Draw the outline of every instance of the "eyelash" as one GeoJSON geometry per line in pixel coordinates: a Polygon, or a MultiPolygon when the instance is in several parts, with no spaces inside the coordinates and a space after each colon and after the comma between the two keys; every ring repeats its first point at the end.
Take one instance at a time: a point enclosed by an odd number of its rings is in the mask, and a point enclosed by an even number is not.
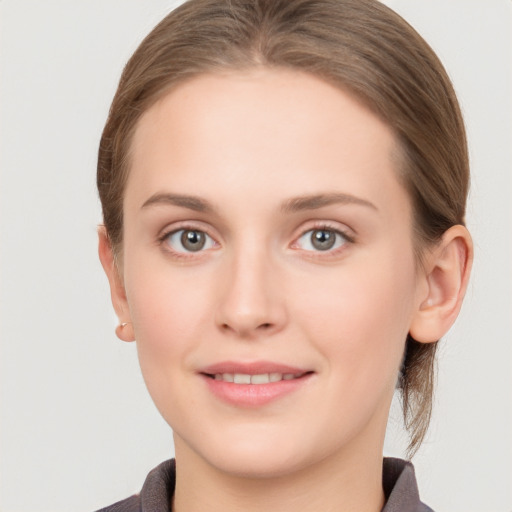
{"type": "MultiPolygon", "coordinates": [[[[217,241],[204,229],[188,225],[185,225],[166,231],[158,237],[158,241],[159,245],[164,246],[164,250],[170,253],[176,258],[190,258],[202,253],[219,245],[217,241]],[[188,251],[186,250],[180,251],[173,249],[167,241],[171,236],[176,235],[181,232],[195,232],[204,234],[210,241],[210,246],[205,249],[201,248],[197,251],[188,251]]],[[[336,247],[323,250],[304,250],[304,252],[309,253],[308,257],[328,257],[338,255],[339,252],[346,249],[346,245],[355,243],[355,238],[344,230],[327,223],[320,223],[301,231],[290,246],[293,249],[300,249],[298,242],[307,235],[314,232],[321,232],[323,231],[334,234],[336,238],[341,237],[342,239],[341,244],[336,247]]],[[[334,244],[339,243],[339,240],[335,240],[334,244]]]]}
{"type": "Polygon", "coordinates": [[[347,245],[355,243],[355,238],[345,230],[341,229],[337,226],[325,222],[316,224],[301,232],[301,234],[296,238],[291,247],[299,249],[298,244],[300,240],[307,236],[311,237],[315,231],[320,232],[324,231],[335,235],[335,239],[334,244],[340,244],[336,247],[332,248],[328,248],[325,250],[305,250],[309,257],[323,257],[321,258],[335,257],[341,252],[347,249],[347,245]],[[337,240],[339,238],[343,239],[341,241],[337,240]]]}
{"type": "Polygon", "coordinates": [[[203,228],[187,225],[183,225],[169,230],[168,230],[158,237],[158,242],[166,252],[170,253],[175,258],[190,258],[207,250],[219,245],[217,241],[203,228]],[[210,241],[211,246],[206,249],[201,248],[197,251],[188,251],[185,249],[181,251],[172,248],[170,244],[166,242],[171,236],[179,234],[181,232],[192,232],[201,233],[207,237],[210,241]]]}

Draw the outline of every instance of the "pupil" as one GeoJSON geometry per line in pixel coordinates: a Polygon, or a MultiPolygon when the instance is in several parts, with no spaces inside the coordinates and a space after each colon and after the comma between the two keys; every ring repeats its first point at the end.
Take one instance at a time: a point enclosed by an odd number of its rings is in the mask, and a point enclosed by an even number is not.
{"type": "Polygon", "coordinates": [[[325,230],[316,230],[312,232],[311,240],[312,244],[316,249],[325,251],[333,247],[335,240],[335,233],[331,231],[325,230]]]}
{"type": "Polygon", "coordinates": [[[181,241],[184,248],[190,251],[198,251],[202,249],[205,244],[205,236],[203,232],[197,231],[184,231],[181,237],[181,241]]]}

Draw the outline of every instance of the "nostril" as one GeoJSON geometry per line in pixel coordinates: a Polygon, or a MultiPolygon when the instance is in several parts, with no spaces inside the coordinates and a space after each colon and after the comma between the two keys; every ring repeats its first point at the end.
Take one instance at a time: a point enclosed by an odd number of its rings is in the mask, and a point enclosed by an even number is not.
{"type": "Polygon", "coordinates": [[[258,333],[268,335],[276,328],[277,324],[270,319],[264,322],[265,318],[252,318],[248,315],[244,316],[240,315],[237,317],[232,318],[232,321],[225,321],[218,324],[218,328],[225,333],[235,333],[244,337],[255,335],[258,333]]]}

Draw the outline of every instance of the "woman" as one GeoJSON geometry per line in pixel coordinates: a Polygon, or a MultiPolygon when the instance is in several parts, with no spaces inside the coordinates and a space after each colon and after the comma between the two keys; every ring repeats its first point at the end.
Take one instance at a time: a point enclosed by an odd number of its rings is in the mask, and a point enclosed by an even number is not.
{"type": "Polygon", "coordinates": [[[412,465],[398,460],[382,460],[383,439],[394,387],[400,387],[412,454],[424,437],[430,416],[436,344],[458,316],[472,262],[472,243],[464,222],[469,170],[464,127],[455,95],[441,63],[422,39],[396,14],[375,1],[255,0],[191,0],[166,17],[143,42],[125,68],[100,144],[97,181],[105,219],[99,242],[99,254],[110,283],[113,304],[120,321],[116,333],[124,341],[136,341],[142,371],[151,396],[174,433],[176,461],[166,462],[149,475],[141,494],[104,510],[360,510],[430,510],[419,501],[412,465]]]}

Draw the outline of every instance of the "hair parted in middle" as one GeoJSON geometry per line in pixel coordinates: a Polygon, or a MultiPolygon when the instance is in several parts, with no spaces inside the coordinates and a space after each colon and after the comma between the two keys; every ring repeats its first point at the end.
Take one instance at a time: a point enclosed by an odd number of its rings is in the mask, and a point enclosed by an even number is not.
{"type": "MultiPolygon", "coordinates": [[[[125,67],[100,142],[97,173],[97,184],[102,205],[104,224],[115,254],[122,254],[123,228],[123,198],[130,167],[130,145],[139,119],[155,102],[180,84],[202,74],[249,70],[258,67],[295,70],[316,76],[352,95],[388,125],[396,137],[396,170],[398,178],[410,196],[414,217],[414,239],[418,265],[422,264],[422,254],[426,247],[437,242],[448,227],[464,223],[465,207],[469,184],[469,165],[464,123],[452,85],[440,61],[430,47],[405,20],[376,0],[188,0],[165,17],[142,42],[125,67]]],[[[408,453],[413,454],[425,436],[431,415],[434,378],[436,343],[419,343],[409,336],[406,342],[401,383],[404,422],[412,435],[408,453]]]]}

